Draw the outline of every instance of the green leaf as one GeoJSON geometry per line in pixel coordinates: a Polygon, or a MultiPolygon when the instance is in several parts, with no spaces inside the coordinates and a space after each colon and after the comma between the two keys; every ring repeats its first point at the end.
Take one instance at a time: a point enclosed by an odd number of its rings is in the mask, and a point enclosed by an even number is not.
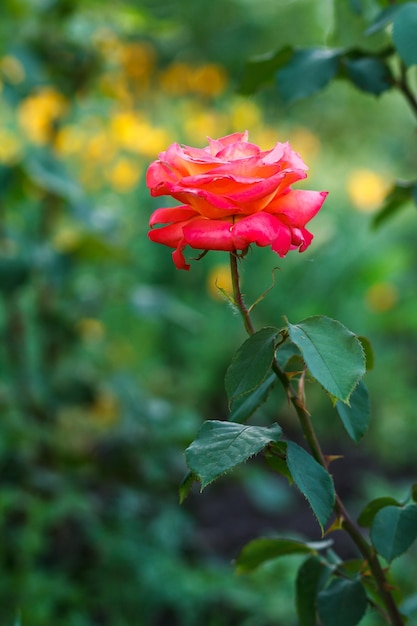
{"type": "Polygon", "coordinates": [[[189,494],[194,483],[197,480],[195,476],[192,472],[188,471],[185,475],[179,487],[179,500],[181,505],[184,501],[189,494]]]}
{"type": "Polygon", "coordinates": [[[360,15],[362,14],[363,8],[360,0],[349,0],[349,4],[353,13],[360,15]]]}
{"type": "Polygon", "coordinates": [[[286,462],[286,458],[287,442],[279,442],[277,443],[272,443],[269,448],[265,451],[264,456],[265,460],[270,468],[281,475],[285,477],[289,482],[290,484],[294,483],[286,462]]]}
{"type": "Polygon", "coordinates": [[[414,199],[414,194],[417,187],[417,183],[415,182],[398,182],[391,191],[385,200],[384,204],[381,209],[375,216],[372,223],[373,228],[377,228],[383,223],[392,217],[405,207],[407,203],[414,199]]]}
{"type": "Polygon", "coordinates": [[[386,559],[389,563],[408,549],[417,537],[417,504],[411,504],[403,508],[396,506],[387,506],[378,511],[372,523],[370,535],[373,544],[378,553],[386,559]]]}
{"type": "Polygon", "coordinates": [[[289,539],[259,538],[250,542],[244,546],[236,561],[236,571],[240,574],[246,574],[251,572],[264,563],[271,560],[287,555],[303,553],[314,554],[316,551],[306,543],[289,539]]]}
{"type": "Polygon", "coordinates": [[[361,379],[350,397],[350,404],[347,405],[339,401],[336,405],[336,409],[348,434],[354,442],[358,442],[363,436],[368,429],[370,417],[370,403],[368,390],[361,379]]]}
{"type": "Polygon", "coordinates": [[[299,347],[312,376],[323,386],[325,390],[335,398],[344,402],[348,402],[350,396],[366,369],[364,352],[361,343],[355,335],[339,322],[324,316],[317,316],[308,318],[296,325],[289,324],[290,339],[299,347]]]}
{"type": "Polygon", "coordinates": [[[417,593],[413,593],[413,594],[407,597],[402,603],[400,607],[401,614],[407,617],[411,624],[412,622],[417,623],[417,593]]]}
{"type": "Polygon", "coordinates": [[[239,92],[246,95],[252,94],[260,87],[273,82],[277,70],[287,64],[293,54],[293,50],[290,46],[286,46],[275,52],[270,52],[263,55],[252,58],[247,61],[244,70],[242,79],[239,88],[239,92]]]}
{"type": "Polygon", "coordinates": [[[296,606],[298,618],[301,626],[316,626],[316,600],[318,591],[325,581],[331,570],[316,556],[311,556],[303,563],[298,571],[296,581],[296,606]]]}
{"type": "Polygon", "coordinates": [[[287,442],[287,466],[297,487],[308,501],[319,523],[322,530],[332,513],[335,500],[335,492],[332,478],[326,470],[309,454],[304,449],[292,442],[287,442]]]}
{"type": "Polygon", "coordinates": [[[365,32],[365,35],[369,36],[383,29],[390,24],[393,20],[400,7],[399,5],[395,5],[388,7],[380,12],[365,32]]]}
{"type": "Polygon", "coordinates": [[[372,345],[370,341],[367,337],[361,336],[357,336],[357,337],[361,344],[365,354],[366,360],[366,371],[371,371],[374,367],[375,361],[375,357],[372,345]]]}
{"type": "Polygon", "coordinates": [[[417,483],[414,483],[411,488],[411,496],[414,502],[417,502],[417,483]]]}
{"type": "Polygon", "coordinates": [[[388,65],[382,59],[371,56],[362,56],[358,58],[346,58],[342,61],[346,69],[347,76],[356,87],[365,92],[378,96],[392,87],[393,81],[388,65]]]}
{"type": "Polygon", "coordinates": [[[358,580],[336,579],[331,582],[327,588],[319,593],[317,602],[319,617],[324,626],[354,626],[360,622],[365,613],[367,606],[367,595],[362,583],[358,580]]]}
{"type": "Polygon", "coordinates": [[[367,562],[360,558],[356,559],[352,559],[342,562],[338,567],[338,571],[343,575],[351,579],[361,575],[368,566],[367,562]]]}
{"type": "Polygon", "coordinates": [[[280,366],[285,370],[290,362],[295,362],[300,359],[302,359],[301,353],[298,347],[291,341],[287,340],[283,344],[279,346],[276,352],[276,359],[280,366]]]}
{"type": "Polygon", "coordinates": [[[267,427],[248,426],[231,422],[213,421],[205,421],[196,438],[186,450],[186,459],[189,469],[201,482],[201,490],[222,474],[232,469],[249,458],[258,453],[270,443],[279,441],[282,431],[278,424],[267,427]]]}
{"type": "Polygon", "coordinates": [[[390,505],[400,507],[401,505],[398,501],[391,497],[387,496],[384,497],[380,497],[373,500],[367,504],[360,514],[358,518],[358,523],[363,527],[370,527],[376,514],[377,514],[379,510],[386,507],[390,505]]]}
{"type": "Polygon", "coordinates": [[[392,36],[395,47],[399,55],[407,66],[411,66],[417,64],[417,2],[406,2],[396,13],[394,19],[392,36]]]}
{"type": "Polygon", "coordinates": [[[5,295],[9,295],[18,290],[22,287],[28,284],[31,276],[31,265],[30,260],[22,257],[8,257],[4,256],[0,258],[0,291],[5,295]]]}
{"type": "Polygon", "coordinates": [[[81,190],[67,174],[62,164],[48,151],[38,151],[35,156],[28,158],[26,165],[26,170],[30,178],[43,189],[57,196],[73,202],[79,201],[83,195],[81,190]]]}
{"type": "Polygon", "coordinates": [[[310,96],[324,87],[335,77],[338,71],[341,50],[337,50],[324,48],[309,48],[311,49],[296,50],[288,64],[277,72],[277,84],[279,93],[286,102],[292,102],[310,96]]]}
{"type": "Polygon", "coordinates": [[[266,379],[271,371],[271,367],[274,357],[276,338],[279,330],[268,327],[262,329],[250,337],[239,349],[235,355],[226,373],[225,384],[230,404],[241,396],[248,394],[256,390],[266,379]]]}
{"type": "Polygon", "coordinates": [[[246,421],[267,399],[270,392],[277,380],[276,374],[272,373],[264,382],[251,393],[239,397],[232,402],[231,412],[228,418],[229,421],[237,422],[241,423],[246,421]]]}

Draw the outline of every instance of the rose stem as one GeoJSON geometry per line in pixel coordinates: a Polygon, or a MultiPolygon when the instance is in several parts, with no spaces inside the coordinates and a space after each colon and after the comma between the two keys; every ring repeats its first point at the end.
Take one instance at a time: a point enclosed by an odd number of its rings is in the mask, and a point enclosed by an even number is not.
{"type": "Polygon", "coordinates": [[[249,312],[244,303],[242,294],[240,288],[240,281],[237,260],[237,255],[234,253],[230,253],[230,263],[234,302],[240,313],[242,317],[244,325],[246,330],[249,335],[253,335],[255,331],[251,320],[249,312]]]}
{"type": "MultiPolygon", "coordinates": [[[[335,511],[341,522],[341,527],[347,532],[362,554],[368,562],[376,583],[378,587],[380,595],[386,607],[390,622],[394,626],[404,626],[404,623],[392,596],[388,589],[387,583],[384,573],[374,549],[365,539],[360,531],[350,517],[340,497],[336,493],[335,507],[335,511]]],[[[315,459],[328,471],[328,463],[323,453],[314,430],[310,416],[302,401],[298,396],[285,373],[275,360],[273,364],[273,370],[283,385],[288,396],[296,411],[304,436],[315,459]]]]}
{"type": "MultiPolygon", "coordinates": [[[[369,564],[372,573],[387,611],[387,618],[392,626],[404,626],[404,623],[390,591],[382,568],[373,547],[368,543],[356,525],[351,519],[340,497],[336,494],[334,509],[340,520],[342,528],[346,531],[369,564]]],[[[309,414],[306,408],[302,397],[297,394],[285,372],[281,368],[274,358],[272,368],[283,386],[285,391],[297,414],[304,436],[315,459],[328,471],[328,463],[318,440],[309,414]]],[[[234,301],[241,314],[247,333],[252,336],[255,332],[249,312],[244,303],[240,287],[240,280],[236,254],[230,253],[230,261],[234,301]]]]}
{"type": "Polygon", "coordinates": [[[417,117],[417,100],[411,89],[407,79],[407,69],[404,63],[401,64],[400,72],[401,74],[399,79],[393,82],[395,87],[402,93],[412,110],[415,116],[417,117]]]}

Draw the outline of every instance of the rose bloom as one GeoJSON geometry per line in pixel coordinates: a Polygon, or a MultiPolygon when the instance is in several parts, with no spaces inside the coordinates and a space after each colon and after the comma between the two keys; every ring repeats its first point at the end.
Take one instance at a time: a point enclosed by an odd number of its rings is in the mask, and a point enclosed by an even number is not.
{"type": "Polygon", "coordinates": [[[304,227],[320,209],[328,192],[322,192],[291,189],[292,184],[306,177],[307,167],[299,155],[293,151],[288,143],[277,143],[271,150],[263,151],[256,145],[248,141],[248,132],[232,134],[215,140],[208,138],[208,146],[202,149],[172,144],[148,168],[146,182],[153,196],[170,196],[183,204],[169,208],[158,208],[151,216],[149,238],[153,241],[174,248],[173,259],[177,268],[188,270],[190,266],[186,263],[183,252],[186,246],[202,251],[217,250],[232,252],[245,251],[253,243],[259,246],[269,246],[282,258],[291,250],[298,249],[301,253],[310,245],[313,235],[304,227]]]}

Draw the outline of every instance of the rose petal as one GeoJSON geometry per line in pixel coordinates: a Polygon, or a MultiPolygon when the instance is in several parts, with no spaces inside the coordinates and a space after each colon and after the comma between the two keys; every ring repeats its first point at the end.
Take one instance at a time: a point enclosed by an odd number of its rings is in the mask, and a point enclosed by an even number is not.
{"type": "Polygon", "coordinates": [[[260,154],[260,150],[258,146],[254,144],[246,142],[237,142],[226,146],[220,151],[216,155],[217,158],[227,162],[232,162],[256,156],[257,158],[260,154]]]}
{"type": "Polygon", "coordinates": [[[172,183],[176,182],[178,179],[172,172],[168,165],[160,161],[155,161],[149,165],[146,175],[146,183],[151,192],[152,196],[166,195],[168,193],[166,186],[165,186],[168,181],[172,183]]]}
{"type": "Polygon", "coordinates": [[[301,228],[315,216],[320,209],[328,193],[326,192],[321,192],[305,190],[291,190],[285,195],[277,197],[267,206],[265,210],[277,216],[280,214],[287,216],[292,226],[301,228]]]}
{"type": "Polygon", "coordinates": [[[279,161],[284,169],[295,169],[308,170],[308,166],[304,162],[298,153],[293,150],[288,142],[284,143],[280,143],[278,142],[272,150],[263,154],[262,159],[264,163],[269,164],[279,161]]]}
{"type": "Polygon", "coordinates": [[[180,222],[152,230],[148,231],[148,236],[151,241],[165,245],[171,247],[177,247],[178,243],[183,239],[183,226],[188,222],[180,222]]]}
{"type": "Polygon", "coordinates": [[[179,144],[172,144],[166,151],[163,161],[170,165],[174,169],[178,179],[190,175],[197,175],[205,172],[222,163],[223,162],[212,156],[204,149],[193,148],[186,146],[181,147],[179,144]]]}
{"type": "Polygon", "coordinates": [[[230,134],[221,138],[214,140],[210,138],[207,138],[209,144],[208,148],[210,152],[213,156],[217,155],[224,147],[233,143],[240,142],[248,142],[248,130],[243,133],[236,133],[230,134]]]}
{"type": "Polygon", "coordinates": [[[232,220],[215,220],[199,217],[189,221],[183,228],[184,238],[188,245],[195,249],[232,251],[236,249],[231,235],[232,220]]]}
{"type": "Polygon", "coordinates": [[[252,243],[256,243],[260,247],[271,245],[273,250],[283,257],[289,251],[291,244],[291,232],[289,227],[274,216],[266,213],[261,212],[241,219],[234,224],[232,231],[233,238],[236,249],[244,249],[252,243]]]}
{"type": "Polygon", "coordinates": [[[298,248],[301,253],[308,248],[311,243],[313,239],[313,235],[305,228],[299,229],[292,229],[292,244],[296,250],[298,248]]]}
{"type": "Polygon", "coordinates": [[[170,195],[177,200],[189,206],[202,215],[215,219],[225,216],[234,214],[240,211],[238,207],[226,197],[197,188],[183,188],[179,185],[172,185],[170,188],[170,195]]]}
{"type": "Polygon", "coordinates": [[[190,265],[186,263],[185,258],[183,254],[183,250],[185,246],[181,243],[180,243],[177,248],[177,249],[173,251],[172,256],[174,263],[178,270],[179,269],[188,270],[190,269],[190,265]]]}
{"type": "Polygon", "coordinates": [[[159,208],[153,212],[150,218],[149,224],[151,227],[157,224],[167,223],[174,223],[190,219],[192,217],[199,214],[195,210],[190,207],[186,205],[176,207],[168,208],[159,208]]]}
{"type": "Polygon", "coordinates": [[[240,189],[235,184],[236,191],[229,194],[229,198],[238,205],[250,203],[253,207],[252,212],[265,209],[275,196],[280,193],[282,183],[284,183],[286,188],[289,182],[288,179],[292,182],[294,177],[298,180],[305,177],[304,172],[292,173],[291,177],[284,173],[280,172],[272,176],[261,181],[240,189]],[[260,202],[253,204],[255,200],[260,200],[260,202]]]}

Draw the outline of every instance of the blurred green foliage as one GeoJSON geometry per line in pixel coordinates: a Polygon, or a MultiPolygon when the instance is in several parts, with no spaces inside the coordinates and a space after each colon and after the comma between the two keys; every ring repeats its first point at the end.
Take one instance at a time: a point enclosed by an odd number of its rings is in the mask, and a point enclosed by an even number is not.
{"type": "MultiPolygon", "coordinates": [[[[411,179],[416,171],[415,124],[399,95],[385,92],[379,99],[359,93],[342,81],[290,108],[278,100],[272,86],[250,99],[236,93],[248,57],[288,45],[363,45],[365,25],[377,2],[350,3],[362,7],[362,15],[337,2],[228,0],[198,1],[122,1],[104,5],[96,0],[5,0],[0,28],[0,209],[0,281],[1,303],[0,399],[1,421],[0,454],[0,625],[128,626],[193,625],[209,626],[291,624],[294,562],[235,579],[225,556],[212,550],[206,536],[199,534],[192,504],[179,508],[176,491],[185,470],[182,453],[203,420],[227,415],[223,376],[243,333],[215,286],[225,276],[225,255],[212,253],[186,273],[175,271],[168,249],[151,244],[146,237],[148,217],[157,204],[149,197],[143,178],[148,163],[173,140],[203,146],[205,139],[248,128],[252,140],[267,147],[287,138],[311,166],[308,187],[332,192],[314,227],[316,241],[307,253],[281,260],[267,250],[252,249],[244,268],[244,288],[249,302],[267,288],[275,265],[277,286],[254,311],[259,324],[277,323],[285,313],[292,322],[320,312],[339,319],[374,343],[376,364],[368,379],[374,414],[366,452],[391,475],[406,471],[413,459],[416,428],[415,348],[416,216],[412,204],[385,228],[371,232],[372,218],[396,178],[411,179]],[[401,373],[392,387],[393,371],[401,373]]],[[[328,407],[311,389],[320,429],[343,452],[347,440],[328,407]]],[[[275,510],[268,489],[262,497],[256,472],[237,477],[260,515],[275,510]]],[[[260,424],[279,410],[290,423],[284,398],[273,394],[259,420],[260,424]]],[[[378,487],[370,481],[356,488],[363,491],[378,487]]]]}

